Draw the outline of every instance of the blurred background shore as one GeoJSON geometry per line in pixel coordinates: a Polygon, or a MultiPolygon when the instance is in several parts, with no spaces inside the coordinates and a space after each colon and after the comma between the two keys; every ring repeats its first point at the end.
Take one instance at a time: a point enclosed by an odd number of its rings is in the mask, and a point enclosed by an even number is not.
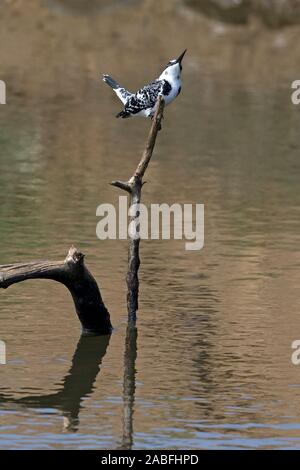
{"type": "Polygon", "coordinates": [[[264,86],[276,82],[280,83],[296,79],[295,68],[300,59],[297,44],[300,31],[300,2],[293,0],[210,0],[165,0],[161,2],[149,0],[2,0],[0,24],[0,43],[1,79],[6,80],[11,94],[22,97],[33,96],[37,99],[69,95],[72,86],[88,89],[87,80],[96,80],[102,70],[117,74],[121,69],[124,76],[133,74],[140,63],[144,67],[145,61],[149,63],[147,72],[155,76],[161,66],[186,46],[189,52],[186,58],[186,69],[202,78],[213,74],[216,80],[227,80],[264,86]]]}

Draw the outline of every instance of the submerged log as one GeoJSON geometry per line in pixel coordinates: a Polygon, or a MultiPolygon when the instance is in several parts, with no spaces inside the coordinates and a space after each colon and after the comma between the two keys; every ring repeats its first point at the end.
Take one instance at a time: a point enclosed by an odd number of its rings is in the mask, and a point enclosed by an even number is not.
{"type": "Polygon", "coordinates": [[[67,287],[71,294],[74,302],[76,311],[82,326],[82,334],[87,335],[99,335],[111,333],[112,327],[110,320],[110,316],[103,302],[97,283],[92,275],[86,267],[84,261],[84,255],[72,246],[69,251],[65,260],[61,261],[40,261],[24,263],[4,265],[0,266],[0,288],[5,289],[14,284],[31,279],[47,279],[56,281],[61,283],[67,287]]]}

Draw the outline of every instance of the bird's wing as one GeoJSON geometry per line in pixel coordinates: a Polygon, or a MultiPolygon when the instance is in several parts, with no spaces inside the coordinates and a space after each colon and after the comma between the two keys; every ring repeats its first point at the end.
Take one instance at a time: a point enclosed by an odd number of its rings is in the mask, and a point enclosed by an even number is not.
{"type": "Polygon", "coordinates": [[[137,93],[129,98],[127,103],[124,109],[131,114],[135,114],[143,110],[151,108],[155,106],[158,96],[163,90],[163,81],[157,80],[140,89],[137,93]]]}

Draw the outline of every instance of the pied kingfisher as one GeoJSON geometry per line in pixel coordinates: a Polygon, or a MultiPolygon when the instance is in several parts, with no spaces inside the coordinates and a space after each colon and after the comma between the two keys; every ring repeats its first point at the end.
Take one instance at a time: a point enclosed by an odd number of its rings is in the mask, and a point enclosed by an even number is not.
{"type": "Polygon", "coordinates": [[[155,112],[155,107],[159,94],[163,97],[166,105],[172,102],[179,94],[181,90],[181,75],[182,67],[181,63],[186,51],[186,49],[178,58],[170,61],[159,77],[159,78],[134,93],[128,91],[120,85],[108,75],[103,75],[103,81],[111,87],[122,102],[125,108],[115,116],[117,117],[128,118],[132,116],[136,116],[153,117],[155,112]]]}

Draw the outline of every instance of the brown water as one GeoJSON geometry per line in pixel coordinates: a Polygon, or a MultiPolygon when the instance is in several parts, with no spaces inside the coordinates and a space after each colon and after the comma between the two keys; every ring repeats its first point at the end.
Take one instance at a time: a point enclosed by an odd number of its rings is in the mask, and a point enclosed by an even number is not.
{"type": "MultiPolygon", "coordinates": [[[[289,83],[277,83],[272,87],[243,85],[209,76],[199,77],[191,63],[185,70],[183,92],[178,101],[168,108],[143,191],[144,202],[205,203],[205,247],[199,252],[184,251],[184,241],[142,241],[141,246],[141,293],[137,336],[126,337],[126,298],[125,283],[127,241],[99,241],[96,237],[96,207],[103,202],[117,203],[120,192],[108,184],[112,179],[128,179],[138,161],[149,125],[146,120],[115,120],[119,105],[108,89],[94,78],[81,82],[76,95],[71,91],[53,99],[15,96],[11,103],[0,108],[0,264],[43,258],[62,259],[72,242],[86,253],[88,266],[98,280],[114,326],[112,338],[84,338],[79,341],[80,329],[70,297],[63,287],[47,281],[30,281],[0,292],[0,338],[7,343],[7,364],[0,366],[0,449],[109,448],[300,448],[300,368],[291,364],[291,342],[300,338],[300,274],[299,109],[290,103],[289,83]]],[[[133,71],[126,81],[143,82],[145,74],[143,69],[140,76],[133,71]]]]}

